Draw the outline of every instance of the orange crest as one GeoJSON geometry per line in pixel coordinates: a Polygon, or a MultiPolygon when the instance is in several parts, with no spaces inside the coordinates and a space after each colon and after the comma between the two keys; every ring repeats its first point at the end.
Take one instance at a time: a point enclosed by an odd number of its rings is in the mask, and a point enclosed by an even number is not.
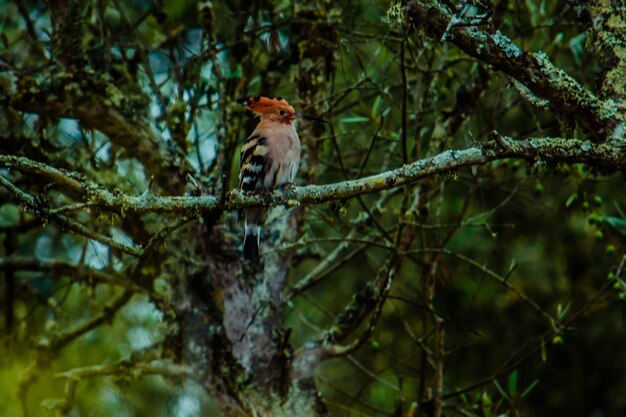
{"type": "Polygon", "coordinates": [[[296,118],[296,114],[295,110],[286,100],[281,97],[272,98],[274,97],[255,96],[257,97],[250,97],[239,99],[238,102],[245,105],[246,107],[257,115],[262,117],[264,116],[282,118],[288,120],[292,120],[296,118]]]}

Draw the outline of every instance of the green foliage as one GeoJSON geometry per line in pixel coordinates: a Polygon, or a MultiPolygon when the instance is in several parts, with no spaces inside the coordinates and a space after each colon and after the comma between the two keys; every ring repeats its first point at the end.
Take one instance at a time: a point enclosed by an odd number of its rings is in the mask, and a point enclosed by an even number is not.
{"type": "MultiPolygon", "coordinates": [[[[0,152],[27,157],[96,183],[115,194],[150,197],[161,195],[224,195],[238,184],[238,146],[255,124],[234,101],[248,94],[282,95],[300,111],[325,118],[327,126],[303,119],[298,127],[304,148],[299,183],[326,184],[375,174],[442,152],[486,143],[492,130],[516,138],[565,136],[589,141],[580,152],[589,152],[594,137],[568,115],[537,107],[544,99],[515,86],[510,76],[407,23],[403,2],[311,1],[138,2],[59,2],[73,5],[64,12],[32,1],[0,2],[0,94],[8,105],[0,108],[0,152]]],[[[317,339],[356,348],[319,366],[314,379],[331,415],[403,416],[445,416],[618,415],[625,413],[626,357],[619,348],[624,338],[626,218],[622,175],[579,164],[507,159],[423,179],[414,184],[343,201],[294,208],[296,234],[267,253],[289,254],[288,293],[308,278],[316,283],[285,301],[285,328],[272,337],[285,336],[284,357],[290,359],[317,339]]],[[[211,340],[214,356],[192,364],[193,373],[167,373],[190,358],[178,345],[190,304],[202,314],[202,332],[210,333],[222,324],[224,301],[216,276],[222,270],[250,278],[238,260],[242,234],[234,213],[211,213],[185,220],[171,214],[102,210],[80,191],[35,174],[1,168],[0,174],[34,197],[39,210],[26,207],[7,187],[0,187],[0,381],[0,416],[165,416],[218,415],[225,405],[214,399],[249,382],[220,353],[231,345],[223,334],[211,340]],[[42,208],[56,210],[102,235],[149,250],[138,260],[63,227],[42,208]],[[210,371],[229,383],[211,391],[210,371]],[[149,373],[140,364],[160,365],[165,371],[149,373]]],[[[602,72],[587,45],[587,30],[569,1],[527,0],[523,2],[496,2],[488,21],[469,26],[512,39],[522,51],[535,52],[591,89],[602,72]]],[[[293,400],[279,413],[307,403],[293,400]]],[[[277,299],[268,312],[283,308],[277,299]]]]}

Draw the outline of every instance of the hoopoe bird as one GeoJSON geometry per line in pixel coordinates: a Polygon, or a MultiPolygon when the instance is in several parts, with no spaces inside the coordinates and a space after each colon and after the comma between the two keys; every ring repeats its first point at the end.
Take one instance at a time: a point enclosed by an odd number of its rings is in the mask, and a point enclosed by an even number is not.
{"type": "MultiPolygon", "coordinates": [[[[280,97],[275,98],[258,96],[241,99],[240,102],[261,119],[259,123],[250,136],[246,138],[241,148],[240,181],[240,192],[247,193],[272,190],[280,186],[294,182],[299,166],[301,151],[301,143],[293,123],[297,116],[293,107],[280,97]]],[[[260,234],[265,209],[261,207],[245,208],[245,236],[243,246],[243,255],[246,260],[255,260],[259,255],[260,234]]]]}

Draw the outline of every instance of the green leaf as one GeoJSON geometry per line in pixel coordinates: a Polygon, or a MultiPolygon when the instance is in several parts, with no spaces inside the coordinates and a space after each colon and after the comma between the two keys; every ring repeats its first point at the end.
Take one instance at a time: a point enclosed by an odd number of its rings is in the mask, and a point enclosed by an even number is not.
{"type": "Polygon", "coordinates": [[[12,204],[5,204],[0,207],[0,226],[9,226],[17,224],[19,220],[19,212],[18,207],[12,204]]]}
{"type": "Polygon", "coordinates": [[[382,102],[382,96],[380,95],[378,95],[375,99],[372,106],[372,115],[373,117],[377,116],[382,102]]]}
{"type": "Polygon", "coordinates": [[[579,199],[578,193],[574,192],[575,193],[570,194],[565,204],[565,206],[569,208],[571,206],[579,199]]]}
{"type": "Polygon", "coordinates": [[[517,389],[517,372],[516,370],[511,373],[511,374],[508,380],[508,390],[510,395],[512,396],[516,393],[517,389]]]}
{"type": "Polygon", "coordinates": [[[368,122],[371,120],[367,117],[361,116],[349,116],[342,119],[341,118],[341,123],[363,123],[368,122]]]}
{"type": "Polygon", "coordinates": [[[583,31],[581,34],[574,37],[569,41],[569,47],[576,62],[578,65],[581,62],[585,48],[584,47],[586,36],[586,32],[583,31]]]}
{"type": "Polygon", "coordinates": [[[496,387],[500,393],[503,397],[510,401],[510,398],[506,391],[504,390],[495,378],[493,382],[496,387]]]}
{"type": "Polygon", "coordinates": [[[521,395],[522,398],[524,398],[532,392],[532,391],[537,385],[539,381],[539,379],[536,379],[525,389],[521,395]]]}
{"type": "MultiPolygon", "coordinates": [[[[488,392],[484,391],[483,392],[481,396],[481,401],[483,405],[492,405],[493,403],[493,402],[490,397],[488,392]]],[[[497,384],[497,381],[496,382],[497,384]]]]}
{"type": "Polygon", "coordinates": [[[605,223],[609,225],[612,228],[619,233],[624,236],[626,236],[626,219],[610,216],[605,216],[603,219],[605,223]]]}
{"type": "Polygon", "coordinates": [[[558,32],[560,33],[557,33],[553,40],[553,45],[558,45],[563,41],[564,35],[562,32],[558,32]]]}
{"type": "Polygon", "coordinates": [[[563,319],[567,314],[571,306],[571,303],[568,303],[566,307],[563,309],[560,303],[559,303],[557,307],[557,316],[559,321],[563,319]]]}

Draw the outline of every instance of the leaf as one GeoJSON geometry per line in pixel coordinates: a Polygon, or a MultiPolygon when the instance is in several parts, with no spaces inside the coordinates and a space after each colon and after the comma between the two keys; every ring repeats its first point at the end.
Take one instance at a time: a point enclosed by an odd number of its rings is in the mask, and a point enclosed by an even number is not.
{"type": "Polygon", "coordinates": [[[580,64],[584,51],[584,47],[586,36],[586,32],[582,32],[582,33],[572,38],[569,42],[569,47],[575,60],[577,64],[580,64]]]}
{"type": "Polygon", "coordinates": [[[342,124],[343,123],[363,123],[368,122],[371,120],[367,117],[361,116],[348,116],[341,119],[342,124]]]}
{"type": "Polygon", "coordinates": [[[537,385],[539,381],[539,379],[536,379],[525,389],[521,395],[522,398],[524,398],[532,392],[532,391],[537,385]]]}
{"type": "Polygon", "coordinates": [[[509,377],[508,382],[508,390],[511,396],[512,396],[516,393],[517,389],[517,370],[513,371],[509,377]]]}
{"type": "Polygon", "coordinates": [[[490,405],[494,403],[493,402],[490,397],[488,392],[484,391],[482,392],[481,398],[482,404],[486,405],[490,405]]]}
{"type": "Polygon", "coordinates": [[[375,99],[372,106],[372,115],[373,117],[377,116],[382,102],[382,96],[380,95],[378,95],[375,99]]]}
{"type": "Polygon", "coordinates": [[[563,32],[558,32],[560,33],[557,33],[553,40],[553,45],[559,45],[562,41],[564,37],[564,36],[563,32]]]}
{"type": "Polygon", "coordinates": [[[626,219],[610,216],[605,216],[603,219],[605,223],[609,225],[612,228],[619,233],[624,236],[626,236],[626,219]]]}
{"type": "Polygon", "coordinates": [[[19,220],[19,211],[18,207],[12,204],[5,204],[0,207],[0,226],[9,226],[17,224],[19,220]]]}
{"type": "Polygon", "coordinates": [[[501,386],[495,378],[493,382],[496,387],[502,396],[506,398],[506,399],[510,401],[510,397],[509,396],[506,392],[501,386]]]}
{"type": "Polygon", "coordinates": [[[579,197],[578,193],[575,192],[571,194],[570,195],[566,201],[565,206],[569,208],[571,206],[577,201],[579,197]]]}
{"type": "Polygon", "coordinates": [[[557,307],[557,316],[559,321],[561,321],[567,314],[571,306],[571,303],[568,303],[566,307],[563,309],[561,304],[559,303],[557,307]]]}

